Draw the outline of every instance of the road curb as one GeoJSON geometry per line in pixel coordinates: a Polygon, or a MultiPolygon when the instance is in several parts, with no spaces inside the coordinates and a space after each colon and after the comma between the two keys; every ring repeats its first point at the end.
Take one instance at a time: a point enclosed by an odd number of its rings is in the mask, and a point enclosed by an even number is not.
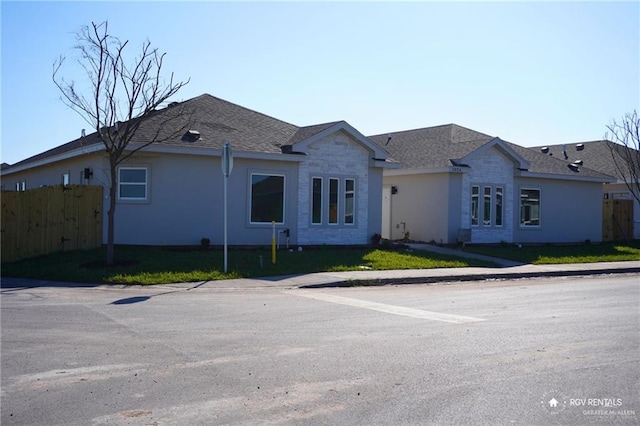
{"type": "Polygon", "coordinates": [[[494,273],[463,275],[432,276],[412,277],[387,278],[367,279],[355,279],[343,280],[326,283],[302,285],[296,288],[305,289],[349,287],[421,284],[452,283],[473,281],[504,280],[553,277],[598,276],[603,275],[640,273],[640,267],[632,267],[630,268],[613,268],[590,270],[581,270],[569,271],[565,270],[532,272],[502,273],[494,273]]]}

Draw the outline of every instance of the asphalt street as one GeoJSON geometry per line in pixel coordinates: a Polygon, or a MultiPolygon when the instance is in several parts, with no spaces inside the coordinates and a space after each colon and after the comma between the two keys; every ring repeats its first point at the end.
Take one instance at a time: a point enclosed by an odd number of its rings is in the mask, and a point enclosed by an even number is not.
{"type": "Polygon", "coordinates": [[[304,289],[224,289],[176,286],[138,287],[3,287],[1,297],[1,425],[69,425],[316,424],[349,425],[431,424],[456,425],[562,425],[640,424],[640,275],[627,275],[395,286],[304,289]]]}

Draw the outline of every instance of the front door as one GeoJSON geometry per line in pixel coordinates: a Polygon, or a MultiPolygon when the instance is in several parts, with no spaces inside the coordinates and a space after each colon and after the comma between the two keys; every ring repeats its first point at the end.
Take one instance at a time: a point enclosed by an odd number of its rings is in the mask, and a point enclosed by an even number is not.
{"type": "Polygon", "coordinates": [[[384,185],[382,195],[383,196],[382,203],[382,232],[381,237],[387,239],[391,239],[391,224],[392,220],[391,207],[391,198],[392,198],[390,185],[384,185]]]}

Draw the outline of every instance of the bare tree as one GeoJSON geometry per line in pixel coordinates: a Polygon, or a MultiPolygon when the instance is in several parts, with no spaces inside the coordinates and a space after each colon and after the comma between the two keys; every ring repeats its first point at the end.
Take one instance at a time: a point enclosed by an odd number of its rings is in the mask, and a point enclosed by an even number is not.
{"type": "Polygon", "coordinates": [[[125,51],[130,42],[123,42],[108,32],[108,22],[98,23],[91,22],[91,26],[83,26],[76,34],[77,45],[73,48],[79,55],[77,62],[84,73],[82,81],[89,85],[85,88],[78,88],[74,80],[68,81],[61,77],[60,73],[66,58],[62,56],[53,64],[53,80],[60,91],[63,103],[76,112],[90,124],[105,147],[109,162],[109,174],[110,178],[109,197],[107,251],[107,264],[111,266],[114,262],[114,239],[117,186],[117,166],[137,152],[153,143],[174,138],[184,132],[189,126],[191,120],[184,117],[187,112],[180,108],[172,108],[171,113],[156,111],[160,106],[189,82],[174,82],[173,72],[167,82],[161,75],[165,53],[160,53],[148,40],[143,43],[138,55],[129,60],[125,58],[125,51]],[[136,137],[141,126],[145,127],[144,138],[136,137]]]}
{"type": "Polygon", "coordinates": [[[607,127],[608,130],[605,137],[609,142],[608,146],[614,163],[619,174],[623,179],[627,187],[637,201],[640,203],[640,119],[636,110],[632,113],[628,113],[619,121],[613,120],[607,127]]]}

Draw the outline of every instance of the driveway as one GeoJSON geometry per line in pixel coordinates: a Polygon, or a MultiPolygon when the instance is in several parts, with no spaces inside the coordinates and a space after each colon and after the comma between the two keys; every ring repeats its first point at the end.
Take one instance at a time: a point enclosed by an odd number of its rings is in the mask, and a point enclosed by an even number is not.
{"type": "Polygon", "coordinates": [[[290,289],[268,288],[250,290],[176,286],[116,288],[79,288],[67,287],[3,288],[1,302],[2,425],[84,425],[121,424],[144,425],[222,424],[523,424],[638,424],[640,409],[640,290],[638,274],[605,277],[542,279],[439,285],[411,285],[359,288],[290,289]]]}

